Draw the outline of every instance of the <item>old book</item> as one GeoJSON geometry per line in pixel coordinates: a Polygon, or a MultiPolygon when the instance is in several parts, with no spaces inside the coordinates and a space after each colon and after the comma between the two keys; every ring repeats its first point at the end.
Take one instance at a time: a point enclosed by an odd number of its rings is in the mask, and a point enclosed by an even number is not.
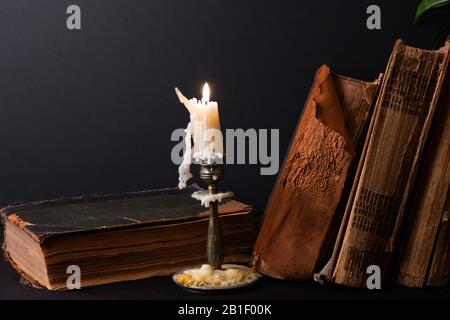
{"type": "Polygon", "coordinates": [[[420,159],[422,155],[448,65],[449,51],[448,45],[434,52],[406,46],[399,40],[396,44],[390,58],[380,90],[375,111],[373,128],[368,141],[367,149],[355,190],[354,197],[350,199],[349,214],[342,242],[336,241],[340,248],[333,275],[335,283],[355,287],[366,287],[367,269],[371,264],[379,266],[384,280],[390,272],[393,253],[399,242],[398,236],[404,222],[404,217],[416,176],[420,159]]]}
{"type": "Polygon", "coordinates": [[[364,137],[379,82],[366,82],[334,74],[324,65],[318,70],[311,90],[288,151],[266,210],[261,228],[254,249],[253,262],[259,271],[270,276],[283,279],[308,280],[312,279],[313,272],[330,248],[329,242],[335,235],[337,223],[340,219],[354,172],[352,165],[355,161],[364,137]]]}
{"type": "Polygon", "coordinates": [[[449,284],[450,274],[450,230],[448,226],[450,194],[449,186],[450,182],[450,69],[448,69],[442,92],[433,121],[415,189],[415,194],[410,211],[411,216],[406,227],[405,238],[399,261],[397,280],[398,284],[411,287],[436,286],[443,286],[449,284]]]}
{"type": "MultiPolygon", "coordinates": [[[[5,256],[26,281],[37,287],[43,287],[53,290],[67,290],[68,270],[69,265],[79,266],[81,273],[81,287],[85,287],[115,282],[172,274],[184,267],[206,263],[206,241],[208,225],[208,214],[191,195],[193,187],[185,190],[165,189],[122,194],[69,198],[15,205],[4,208],[1,212],[5,227],[4,248],[5,256]]],[[[219,206],[219,212],[223,233],[226,262],[248,263],[254,239],[254,227],[252,207],[237,201],[229,200],[219,206]]]]}

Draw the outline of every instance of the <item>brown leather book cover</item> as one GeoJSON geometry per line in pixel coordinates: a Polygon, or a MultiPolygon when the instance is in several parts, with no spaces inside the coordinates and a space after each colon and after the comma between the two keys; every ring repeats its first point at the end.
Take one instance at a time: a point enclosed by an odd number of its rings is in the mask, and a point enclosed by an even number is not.
{"type": "Polygon", "coordinates": [[[396,44],[390,58],[377,101],[374,123],[368,144],[354,199],[351,199],[351,208],[345,234],[334,271],[334,283],[354,287],[366,287],[367,267],[374,264],[381,268],[383,280],[389,275],[394,251],[398,248],[400,231],[404,225],[404,217],[416,176],[420,159],[425,145],[448,64],[449,45],[436,51],[424,50],[407,46],[399,40],[396,44]]]}
{"type": "MultiPolygon", "coordinates": [[[[140,279],[153,276],[170,275],[182,268],[206,263],[206,241],[208,225],[208,212],[198,201],[191,198],[191,193],[199,188],[189,187],[184,190],[172,189],[153,190],[121,194],[99,195],[51,200],[8,206],[1,211],[3,221],[5,225],[4,250],[5,256],[27,282],[36,287],[43,287],[53,290],[65,290],[68,276],[66,271],[69,265],[79,266],[81,273],[81,288],[120,281],[140,279]]],[[[222,227],[224,242],[225,262],[247,263],[250,257],[255,235],[252,207],[234,200],[229,200],[219,205],[219,214],[222,227]]]]}
{"type": "Polygon", "coordinates": [[[263,221],[254,249],[253,263],[260,272],[276,278],[284,279],[307,280],[311,279],[317,265],[330,247],[330,242],[341,213],[340,207],[345,203],[347,185],[352,179],[351,165],[357,157],[364,135],[379,81],[367,82],[332,74],[325,64],[318,70],[302,115],[291,143],[265,213],[263,221]]]}

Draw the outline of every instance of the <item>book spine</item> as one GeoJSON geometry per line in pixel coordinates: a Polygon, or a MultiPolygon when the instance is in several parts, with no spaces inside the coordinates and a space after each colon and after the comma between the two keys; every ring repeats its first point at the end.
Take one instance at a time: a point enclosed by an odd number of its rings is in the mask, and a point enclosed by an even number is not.
{"type": "Polygon", "coordinates": [[[377,103],[380,109],[377,114],[351,211],[344,239],[334,273],[334,283],[355,287],[365,287],[367,266],[376,265],[381,269],[383,280],[388,272],[398,232],[402,222],[405,209],[415,177],[418,164],[428,132],[442,83],[442,78],[448,62],[448,46],[434,52],[406,46],[399,40],[395,46],[388,65],[377,103]]]}
{"type": "Polygon", "coordinates": [[[450,282],[450,229],[449,222],[450,198],[447,196],[447,201],[446,208],[442,217],[441,223],[439,229],[436,245],[436,249],[434,251],[434,255],[433,259],[431,263],[430,269],[427,280],[427,286],[447,286],[450,282]]]}
{"type": "MultiPolygon", "coordinates": [[[[314,274],[314,281],[323,284],[326,282],[332,282],[333,273],[345,233],[351,210],[351,205],[353,201],[357,188],[367,150],[369,139],[373,130],[374,120],[379,109],[374,107],[372,114],[368,113],[368,118],[370,119],[369,126],[365,135],[363,147],[361,153],[356,169],[349,194],[346,200],[344,213],[340,222],[338,231],[334,243],[332,252],[330,258],[320,271],[314,274]]],[[[374,89],[371,104],[375,104],[375,98],[378,94],[380,84],[383,78],[383,74],[380,74],[378,78],[374,83],[374,89]]]]}
{"type": "Polygon", "coordinates": [[[411,218],[405,233],[405,240],[398,267],[397,284],[412,287],[423,287],[427,281],[427,273],[429,272],[430,285],[437,286],[447,284],[450,271],[450,254],[446,253],[448,249],[449,233],[447,226],[448,216],[448,203],[449,199],[450,165],[450,79],[448,68],[445,83],[438,106],[426,148],[420,174],[415,191],[416,196],[411,207],[411,218]],[[438,280],[440,273],[446,281],[438,280]]]}

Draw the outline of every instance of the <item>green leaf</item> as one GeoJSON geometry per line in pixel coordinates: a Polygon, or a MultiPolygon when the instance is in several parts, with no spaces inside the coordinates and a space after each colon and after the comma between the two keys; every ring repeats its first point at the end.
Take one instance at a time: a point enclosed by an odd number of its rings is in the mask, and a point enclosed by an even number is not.
{"type": "Polygon", "coordinates": [[[419,23],[424,16],[425,15],[431,11],[435,9],[450,5],[450,0],[422,0],[417,9],[415,17],[415,24],[419,23]]]}
{"type": "Polygon", "coordinates": [[[450,33],[450,16],[448,16],[448,19],[439,25],[438,29],[435,36],[434,43],[435,48],[439,48],[445,41],[448,35],[449,37],[450,33]]]}

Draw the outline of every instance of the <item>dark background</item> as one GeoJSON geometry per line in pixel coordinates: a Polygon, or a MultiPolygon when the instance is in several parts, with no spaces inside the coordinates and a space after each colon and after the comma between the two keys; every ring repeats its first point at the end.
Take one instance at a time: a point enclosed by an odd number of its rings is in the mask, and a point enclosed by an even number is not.
{"type": "MultiPolygon", "coordinates": [[[[203,81],[209,81],[212,91],[211,99],[218,100],[223,128],[280,128],[280,161],[282,159],[300,114],[316,70],[321,64],[326,63],[336,72],[371,81],[383,72],[395,40],[400,37],[408,44],[426,48],[432,45],[432,27],[419,28],[412,23],[418,1],[375,1],[382,9],[382,29],[373,31],[366,29],[366,7],[374,1],[235,1],[125,0],[67,1],[45,0],[0,0],[0,202],[7,203],[99,192],[119,192],[177,185],[177,167],[170,161],[170,152],[175,143],[169,140],[174,128],[186,127],[189,114],[176,98],[173,88],[177,85],[189,97],[200,97],[203,81]],[[70,32],[66,27],[66,7],[75,2],[82,9],[82,30],[70,32]]],[[[276,177],[259,175],[259,165],[232,165],[226,167],[226,176],[221,187],[235,191],[237,197],[263,210],[276,177]]]]}
{"type": "MultiPolygon", "coordinates": [[[[434,24],[418,28],[412,22],[419,1],[310,1],[152,0],[76,0],[72,1],[48,0],[0,0],[0,200],[1,204],[101,192],[117,192],[175,186],[177,182],[177,167],[170,161],[170,152],[175,143],[170,141],[172,131],[187,125],[188,113],[175,96],[173,89],[176,85],[189,97],[200,97],[202,83],[208,80],[212,90],[211,99],[218,100],[223,128],[280,128],[280,158],[281,162],[300,114],[316,69],[325,62],[336,72],[366,80],[373,80],[383,71],[395,40],[401,37],[407,44],[431,49],[434,24]],[[66,7],[71,4],[80,5],[82,13],[82,30],[70,31],[66,28],[66,7]],[[381,6],[382,29],[371,31],[366,28],[366,9],[371,3],[381,6]]],[[[239,200],[255,205],[259,212],[263,212],[276,176],[259,176],[259,165],[228,165],[221,188],[234,191],[239,200]]],[[[17,287],[9,290],[18,297],[25,292],[34,295],[35,289],[17,287]]],[[[1,277],[15,272],[3,263],[1,277]]],[[[101,288],[90,291],[95,296],[103,292],[101,288]]],[[[3,282],[11,284],[17,282],[18,277],[3,282]]]]}

